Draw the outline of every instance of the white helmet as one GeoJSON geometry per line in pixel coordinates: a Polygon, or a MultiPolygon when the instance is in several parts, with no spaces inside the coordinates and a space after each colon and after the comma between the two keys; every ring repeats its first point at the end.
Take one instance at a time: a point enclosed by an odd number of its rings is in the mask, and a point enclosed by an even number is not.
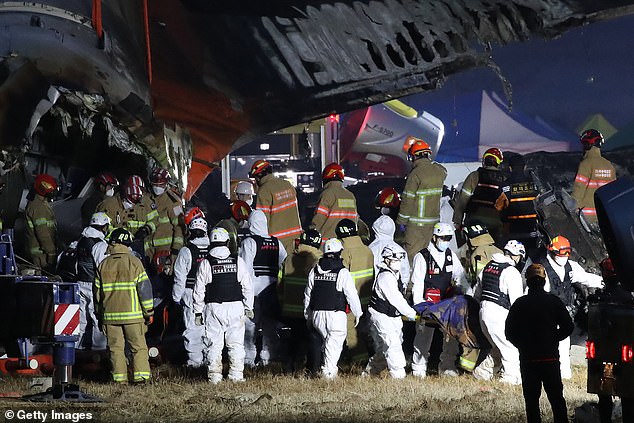
{"type": "Polygon", "coordinates": [[[208,229],[208,225],[205,219],[201,218],[196,218],[190,222],[189,226],[188,226],[190,230],[198,229],[202,230],[206,233],[208,229]]]}
{"type": "Polygon", "coordinates": [[[388,245],[384,247],[381,253],[381,255],[384,259],[397,260],[401,260],[405,259],[406,254],[405,251],[403,251],[394,247],[388,245]]]}
{"type": "Polygon", "coordinates": [[[251,195],[255,194],[252,183],[247,181],[242,181],[238,182],[235,188],[235,194],[251,195]]]}
{"type": "Polygon", "coordinates": [[[454,234],[454,229],[452,225],[448,223],[443,222],[439,222],[434,225],[433,230],[433,235],[440,236],[449,236],[447,235],[453,236],[454,234]]]}
{"type": "Polygon", "coordinates": [[[335,253],[339,252],[343,250],[343,245],[341,241],[339,239],[335,238],[330,238],[325,242],[324,247],[324,253],[335,253]]]}
{"type": "Polygon", "coordinates": [[[92,215],[90,222],[90,226],[100,226],[109,225],[111,222],[111,220],[107,214],[103,212],[97,212],[92,215]]]}
{"type": "Polygon", "coordinates": [[[226,229],[220,227],[216,227],[212,229],[211,234],[211,242],[214,243],[225,243],[229,241],[229,234],[226,229]]]}
{"type": "Polygon", "coordinates": [[[524,245],[520,242],[516,240],[509,240],[504,247],[503,250],[509,252],[511,255],[524,257],[526,253],[526,251],[524,245]]]}

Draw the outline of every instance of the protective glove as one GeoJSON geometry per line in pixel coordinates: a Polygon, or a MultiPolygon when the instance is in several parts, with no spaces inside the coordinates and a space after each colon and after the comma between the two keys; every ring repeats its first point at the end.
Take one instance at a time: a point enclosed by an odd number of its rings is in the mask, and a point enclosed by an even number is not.
{"type": "Polygon", "coordinates": [[[253,320],[254,318],[254,311],[250,309],[245,309],[245,315],[248,319],[253,320]]]}
{"type": "Polygon", "coordinates": [[[154,316],[146,316],[145,318],[144,316],[145,324],[148,326],[152,324],[154,320],[153,317],[154,316]]]}
{"type": "Polygon", "coordinates": [[[355,322],[354,327],[356,328],[358,325],[360,321],[360,316],[355,316],[355,322]]]}
{"type": "Polygon", "coordinates": [[[142,240],[151,234],[151,229],[146,225],[137,230],[137,231],[134,236],[135,241],[136,240],[138,239],[142,240]]]}
{"type": "Polygon", "coordinates": [[[404,233],[405,231],[406,233],[406,225],[404,224],[399,224],[399,231],[404,233]]]}
{"type": "Polygon", "coordinates": [[[401,316],[403,321],[407,321],[411,322],[416,321],[418,320],[418,316],[416,315],[412,317],[413,316],[407,316],[403,315],[401,316]]]}
{"type": "Polygon", "coordinates": [[[203,320],[202,313],[196,313],[195,316],[195,324],[198,326],[202,326],[203,324],[203,320]]]}

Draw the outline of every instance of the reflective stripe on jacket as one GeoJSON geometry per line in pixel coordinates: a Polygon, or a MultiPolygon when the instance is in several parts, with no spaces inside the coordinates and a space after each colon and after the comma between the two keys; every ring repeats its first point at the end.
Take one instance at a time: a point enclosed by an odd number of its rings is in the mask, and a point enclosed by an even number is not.
{"type": "Polygon", "coordinates": [[[397,224],[402,224],[420,226],[434,224],[440,221],[440,201],[442,194],[442,189],[447,173],[446,169],[441,165],[427,158],[420,158],[415,161],[412,170],[408,176],[407,179],[397,220],[397,224]]]}
{"type": "Polygon", "coordinates": [[[269,174],[261,178],[257,194],[257,203],[256,208],[261,210],[266,214],[268,225],[270,235],[282,239],[290,237],[295,238],[299,237],[302,231],[299,215],[297,198],[295,188],[287,181],[269,174]]]}
{"type": "Polygon", "coordinates": [[[355,284],[362,306],[368,306],[372,292],[372,286],[374,279],[374,257],[372,251],[364,244],[359,236],[352,236],[343,239],[342,242],[344,247],[341,256],[344,266],[349,270],[355,284]]]}
{"type": "Polygon", "coordinates": [[[158,196],[152,196],[151,199],[155,205],[155,211],[157,212],[156,229],[152,237],[152,245],[159,250],[178,250],[182,247],[184,242],[183,233],[183,228],[180,221],[180,217],[182,214],[182,204],[174,198],[175,195],[167,191],[158,196]]]}
{"type": "Polygon", "coordinates": [[[334,180],[329,182],[325,185],[320,197],[319,203],[312,220],[312,224],[321,235],[323,240],[335,237],[335,229],[340,220],[345,219],[350,219],[356,223],[358,218],[355,195],[344,187],[341,181],[334,180]]]}
{"type": "Polygon", "coordinates": [[[49,201],[44,197],[36,194],[35,198],[28,203],[25,210],[26,228],[26,235],[29,251],[32,256],[44,254],[56,255],[56,246],[55,242],[56,234],[56,218],[49,201]]]}
{"type": "Polygon", "coordinates": [[[278,294],[282,307],[282,315],[288,317],[303,318],[304,307],[303,304],[304,292],[308,281],[308,277],[312,268],[316,265],[321,255],[321,251],[311,246],[300,244],[284,261],[281,280],[278,284],[278,294]]]}
{"type": "Polygon", "coordinates": [[[583,159],[580,163],[573,186],[572,196],[577,202],[577,206],[584,214],[592,220],[596,220],[596,211],[594,201],[594,192],[600,187],[616,179],[616,173],[613,164],[602,156],[599,147],[591,147],[584,155],[583,159]]]}

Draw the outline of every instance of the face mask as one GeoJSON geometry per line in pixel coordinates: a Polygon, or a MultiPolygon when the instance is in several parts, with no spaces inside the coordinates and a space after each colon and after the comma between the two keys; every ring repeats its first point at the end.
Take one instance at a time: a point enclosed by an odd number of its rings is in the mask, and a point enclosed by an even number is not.
{"type": "Polygon", "coordinates": [[[160,195],[164,193],[166,189],[165,188],[165,187],[156,186],[152,186],[152,189],[155,195],[160,195]]]}
{"type": "Polygon", "coordinates": [[[107,197],[113,197],[114,195],[114,188],[109,188],[111,189],[106,190],[105,195],[107,197]]]}
{"type": "Polygon", "coordinates": [[[381,214],[384,215],[389,215],[391,210],[391,209],[386,207],[382,207],[381,210],[381,214]]]}
{"type": "Polygon", "coordinates": [[[436,244],[437,249],[442,252],[446,251],[449,247],[450,243],[450,241],[448,241],[438,240],[436,244]]]}
{"type": "Polygon", "coordinates": [[[554,261],[560,266],[565,266],[568,260],[568,257],[566,256],[554,256],[554,261]]]}
{"type": "Polygon", "coordinates": [[[400,271],[401,265],[401,264],[400,260],[387,260],[387,265],[392,271],[396,272],[400,271]]]}

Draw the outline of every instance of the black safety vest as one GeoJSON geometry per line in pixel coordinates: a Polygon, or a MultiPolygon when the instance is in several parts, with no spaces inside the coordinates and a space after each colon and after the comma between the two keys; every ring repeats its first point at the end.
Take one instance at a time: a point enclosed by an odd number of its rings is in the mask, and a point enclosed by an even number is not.
{"type": "Polygon", "coordinates": [[[505,263],[498,263],[494,261],[490,261],[483,270],[482,279],[482,301],[489,301],[499,305],[508,310],[511,306],[510,299],[507,293],[502,293],[500,289],[500,277],[503,271],[512,265],[505,263]]]}
{"type": "Polygon", "coordinates": [[[84,282],[94,282],[95,278],[95,270],[96,266],[92,254],[92,249],[97,243],[103,241],[99,238],[82,237],[79,241],[76,248],[77,266],[77,280],[84,282]]]}
{"type": "Polygon", "coordinates": [[[253,263],[253,269],[256,277],[261,276],[277,277],[279,270],[279,241],[274,237],[265,238],[257,235],[252,235],[251,237],[256,243],[257,251],[253,263]]]}
{"type": "MultiPolygon", "coordinates": [[[[369,307],[372,307],[373,309],[390,317],[398,317],[400,314],[396,307],[395,307],[390,303],[387,300],[379,298],[376,292],[374,289],[370,300],[369,307]]],[[[399,292],[404,292],[404,285],[399,274],[398,281],[398,286],[399,292]]],[[[381,268],[379,272],[379,275],[384,272],[392,273],[389,270],[381,268]]]]}
{"type": "Polygon", "coordinates": [[[186,282],[186,288],[191,288],[193,289],[196,282],[196,278],[197,274],[200,264],[207,256],[211,247],[207,246],[199,246],[191,242],[187,242],[186,246],[189,250],[191,254],[192,259],[191,263],[191,267],[187,275],[186,282]]]}
{"type": "Polygon", "coordinates": [[[309,308],[314,311],[320,310],[333,311],[346,311],[347,303],[344,292],[336,290],[336,286],[339,273],[343,267],[331,270],[324,273],[319,272],[318,267],[314,267],[314,273],[313,288],[311,292],[311,296],[309,308]]]}
{"type": "Polygon", "coordinates": [[[242,241],[246,238],[250,236],[250,232],[248,228],[238,228],[237,232],[238,244],[239,245],[241,245],[242,241]]]}
{"type": "Polygon", "coordinates": [[[527,236],[534,232],[534,237],[538,236],[536,229],[537,221],[537,213],[535,207],[534,201],[538,194],[535,184],[530,178],[523,173],[515,173],[508,179],[504,192],[509,201],[509,205],[504,211],[504,221],[510,223],[510,233],[526,233],[527,236]]]}
{"type": "Polygon", "coordinates": [[[218,303],[238,301],[242,301],[242,289],[237,277],[237,263],[238,259],[230,256],[225,259],[220,259],[208,256],[207,260],[209,261],[212,275],[212,282],[206,285],[205,299],[205,303],[218,303]]]}
{"type": "Polygon", "coordinates": [[[425,290],[436,288],[440,290],[441,295],[441,299],[447,298],[448,291],[451,286],[451,283],[453,271],[452,254],[450,249],[445,250],[445,261],[442,270],[431,255],[427,247],[420,251],[426,261],[427,269],[424,282],[425,290]],[[447,267],[452,266],[452,270],[448,271],[447,267]]]}
{"type": "Polygon", "coordinates": [[[504,176],[500,171],[483,168],[478,168],[478,183],[470,199],[466,209],[467,213],[472,212],[480,208],[495,209],[495,203],[502,193],[504,181],[504,176]]]}
{"type": "Polygon", "coordinates": [[[541,263],[544,267],[550,283],[550,292],[560,298],[564,305],[568,307],[573,305],[574,299],[574,289],[572,285],[572,267],[569,260],[564,267],[565,271],[565,276],[563,282],[559,277],[551,265],[547,258],[544,258],[541,263]]]}

